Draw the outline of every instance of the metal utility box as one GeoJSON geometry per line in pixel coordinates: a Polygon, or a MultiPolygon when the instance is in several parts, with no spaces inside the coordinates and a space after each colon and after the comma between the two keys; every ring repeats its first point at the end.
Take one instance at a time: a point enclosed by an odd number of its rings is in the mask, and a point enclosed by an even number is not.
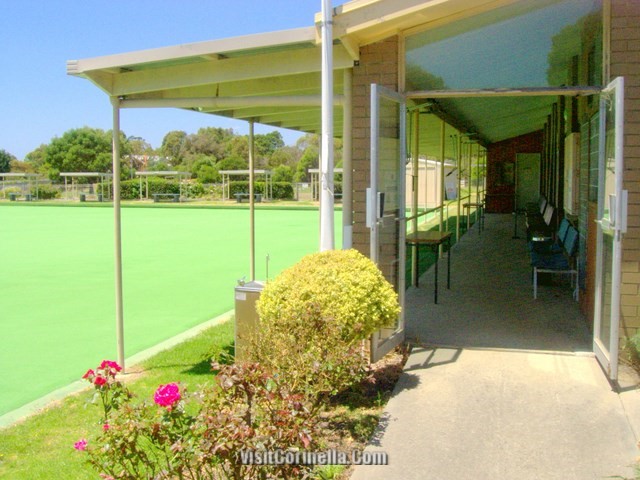
{"type": "Polygon", "coordinates": [[[247,283],[239,285],[235,287],[235,357],[236,361],[243,360],[248,360],[246,352],[250,336],[253,334],[258,323],[258,315],[256,309],[256,304],[264,287],[264,283],[259,281],[252,281],[247,283]]]}

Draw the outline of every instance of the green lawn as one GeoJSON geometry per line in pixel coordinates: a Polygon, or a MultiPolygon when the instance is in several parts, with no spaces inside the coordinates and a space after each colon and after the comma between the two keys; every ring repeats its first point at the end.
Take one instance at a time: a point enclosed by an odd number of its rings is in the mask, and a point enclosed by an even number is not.
{"type": "MultiPolygon", "coordinates": [[[[90,404],[93,391],[89,388],[77,395],[69,396],[60,403],[9,428],[0,430],[0,477],[14,480],[95,479],[99,477],[86,461],[86,455],[73,449],[73,443],[82,438],[90,440],[99,434],[102,411],[98,405],[90,404]]],[[[152,403],[153,393],[160,383],[178,382],[192,392],[199,386],[213,383],[214,378],[210,366],[210,358],[219,359],[218,354],[233,347],[234,324],[231,320],[217,326],[207,329],[197,336],[156,355],[135,369],[142,375],[125,376],[123,380],[136,396],[136,402],[141,401],[152,403]]]]}
{"type": "MultiPolygon", "coordinates": [[[[73,381],[104,358],[116,358],[113,271],[113,212],[111,208],[14,205],[0,205],[0,336],[3,346],[0,352],[2,371],[0,378],[0,416],[73,381]]],[[[249,213],[247,209],[186,208],[132,208],[122,211],[125,333],[126,356],[132,355],[233,308],[236,280],[249,275],[249,213]]],[[[266,255],[270,255],[269,274],[271,278],[305,254],[318,250],[318,212],[311,210],[281,210],[261,209],[256,212],[256,278],[265,279],[266,255]]],[[[340,232],[340,212],[336,213],[336,231],[340,232]]]]}

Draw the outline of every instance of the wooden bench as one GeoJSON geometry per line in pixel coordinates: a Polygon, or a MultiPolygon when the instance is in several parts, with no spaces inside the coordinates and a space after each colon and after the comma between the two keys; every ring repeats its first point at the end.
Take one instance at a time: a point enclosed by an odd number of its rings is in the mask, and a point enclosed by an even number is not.
{"type": "Polygon", "coordinates": [[[167,193],[165,194],[152,194],[153,198],[153,202],[156,203],[160,202],[163,199],[168,199],[170,202],[177,203],[180,201],[180,194],[167,193]]]}
{"type": "MultiPolygon", "coordinates": [[[[236,193],[234,195],[236,199],[237,203],[241,203],[244,201],[249,202],[250,198],[250,194],[248,193],[236,193]]],[[[254,201],[260,203],[261,203],[262,199],[262,194],[254,193],[254,201]]]]}
{"type": "Polygon", "coordinates": [[[538,273],[561,274],[567,274],[571,276],[571,282],[572,286],[575,278],[575,287],[573,293],[574,298],[577,302],[579,291],[577,262],[576,255],[578,248],[578,242],[579,238],[578,231],[567,220],[563,220],[559,229],[558,236],[555,242],[544,248],[537,242],[532,242],[532,246],[530,249],[531,261],[531,265],[533,269],[533,295],[535,300],[537,297],[538,273]]]}

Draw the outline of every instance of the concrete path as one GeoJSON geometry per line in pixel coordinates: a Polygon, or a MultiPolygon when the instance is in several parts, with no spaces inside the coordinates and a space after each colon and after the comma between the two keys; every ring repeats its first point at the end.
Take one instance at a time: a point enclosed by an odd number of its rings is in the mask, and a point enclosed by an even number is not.
{"type": "Polygon", "coordinates": [[[388,453],[389,465],[356,467],[351,480],[376,479],[472,479],[476,480],[527,479],[600,479],[618,475],[633,478],[632,465],[638,456],[637,435],[640,422],[640,395],[633,385],[621,395],[614,392],[590,350],[589,332],[567,285],[545,286],[538,301],[532,299],[524,241],[511,240],[513,224],[508,217],[487,215],[487,229],[480,236],[472,229],[453,250],[452,290],[441,295],[438,306],[433,305],[431,271],[424,275],[419,289],[410,288],[407,301],[407,332],[419,343],[413,350],[376,434],[367,449],[388,453]]]}

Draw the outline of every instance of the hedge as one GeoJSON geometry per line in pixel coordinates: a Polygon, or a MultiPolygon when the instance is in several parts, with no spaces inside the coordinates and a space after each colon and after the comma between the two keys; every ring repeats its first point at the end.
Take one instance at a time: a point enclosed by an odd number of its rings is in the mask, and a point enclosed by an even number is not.
{"type": "MultiPolygon", "coordinates": [[[[149,197],[155,194],[180,194],[180,182],[176,180],[171,180],[158,177],[148,177],[149,197]]],[[[129,179],[121,182],[121,193],[120,198],[124,200],[135,200],[140,198],[140,179],[129,179]]],[[[203,185],[195,181],[189,181],[182,184],[182,193],[184,197],[195,198],[204,195],[205,191],[203,185]]],[[[142,190],[143,198],[146,194],[146,185],[147,179],[142,179],[142,190]]],[[[112,188],[111,181],[104,184],[105,188],[112,188]]],[[[99,191],[100,185],[95,187],[99,191]]]]}
{"type": "MultiPolygon", "coordinates": [[[[289,182],[273,182],[272,187],[273,199],[294,199],[294,192],[293,185],[289,182]]],[[[237,193],[249,193],[249,181],[233,181],[229,183],[230,196],[232,197],[237,193]]],[[[265,182],[254,182],[254,193],[264,195],[265,187],[265,182]]]]}

